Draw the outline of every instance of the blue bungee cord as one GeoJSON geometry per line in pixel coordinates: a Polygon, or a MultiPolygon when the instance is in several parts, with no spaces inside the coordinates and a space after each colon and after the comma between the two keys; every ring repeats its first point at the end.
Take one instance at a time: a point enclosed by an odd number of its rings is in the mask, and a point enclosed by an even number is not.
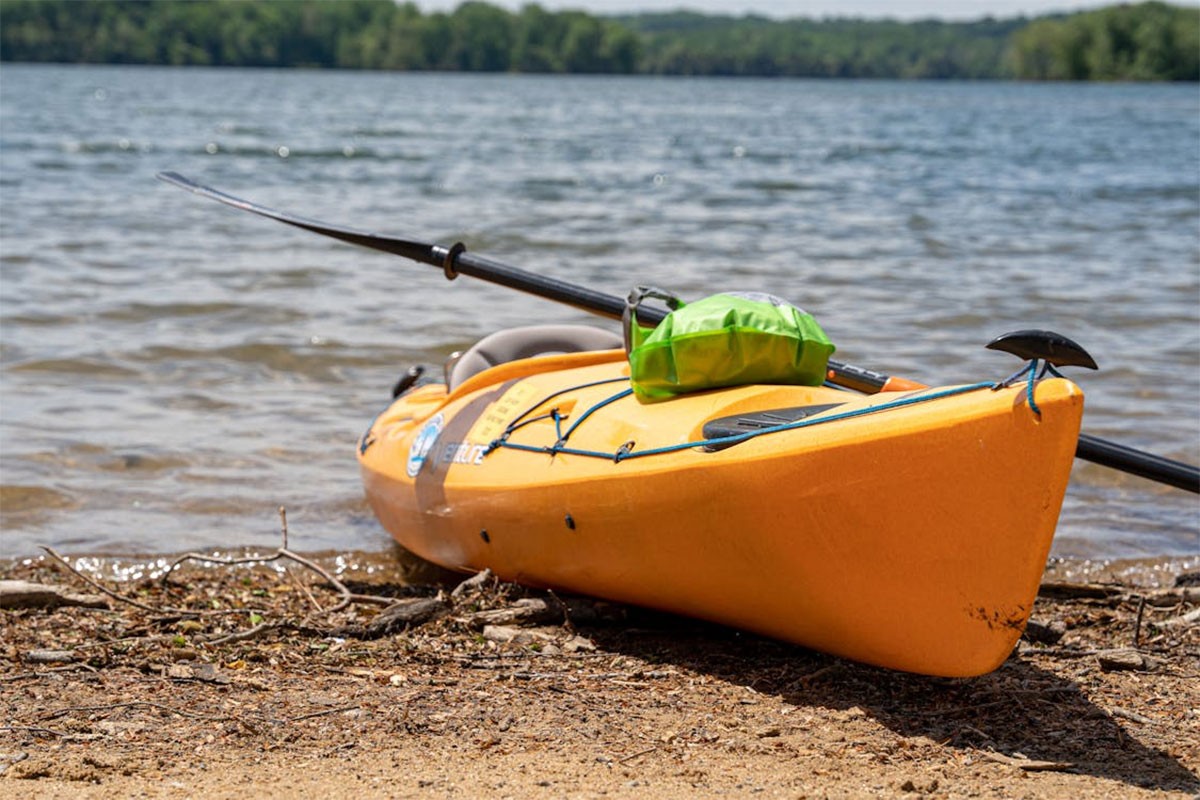
{"type": "MultiPolygon", "coordinates": [[[[1001,389],[1004,383],[983,382],[945,389],[926,394],[905,396],[886,403],[762,428],[744,433],[698,440],[637,451],[633,451],[633,442],[627,442],[614,452],[597,451],[568,447],[566,442],[584,421],[598,411],[632,394],[632,389],[624,389],[593,404],[564,432],[561,427],[563,418],[557,408],[531,419],[522,419],[555,397],[573,390],[629,379],[621,378],[587,384],[558,391],[532,406],[508,425],[502,435],[487,445],[486,455],[501,447],[527,452],[573,455],[611,460],[617,463],[626,459],[665,454],[695,448],[715,448],[737,444],[760,436],[873,414],[988,388],[1001,389]],[[520,427],[547,418],[554,419],[557,441],[552,445],[531,445],[511,442],[508,437],[520,427]]],[[[1028,395],[1031,408],[1040,415],[1032,396],[1036,373],[1036,361],[1006,381],[1011,382],[1029,372],[1030,376],[1028,395]]],[[[1056,371],[1047,364],[1046,368],[1057,375],[1056,371]]]]}
{"type": "Polygon", "coordinates": [[[1058,378],[1065,378],[1048,360],[1042,363],[1040,359],[1034,357],[1025,366],[1009,377],[992,385],[993,390],[998,390],[1012,385],[1027,375],[1026,396],[1028,405],[1036,416],[1041,417],[1041,412],[1035,400],[1034,391],[1037,381],[1043,378],[1048,374],[1058,378]],[[1041,370],[1037,369],[1041,362],[1041,370]]]}

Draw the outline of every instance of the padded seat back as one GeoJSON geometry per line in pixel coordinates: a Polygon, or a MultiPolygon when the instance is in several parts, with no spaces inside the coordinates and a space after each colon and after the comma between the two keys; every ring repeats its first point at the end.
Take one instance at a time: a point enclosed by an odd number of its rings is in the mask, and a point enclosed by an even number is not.
{"type": "Polygon", "coordinates": [[[472,376],[488,368],[514,360],[537,356],[598,350],[619,349],[624,347],[623,336],[615,332],[589,326],[573,325],[538,325],[505,329],[486,336],[462,354],[447,372],[448,391],[452,391],[472,376]]]}

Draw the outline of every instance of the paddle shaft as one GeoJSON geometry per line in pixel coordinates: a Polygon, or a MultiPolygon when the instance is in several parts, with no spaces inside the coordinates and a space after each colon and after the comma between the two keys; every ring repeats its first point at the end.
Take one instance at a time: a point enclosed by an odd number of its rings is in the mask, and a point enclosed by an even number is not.
{"type": "MultiPolygon", "coordinates": [[[[599,292],[557,279],[538,275],[491,259],[466,252],[461,244],[448,247],[380,235],[332,225],[274,210],[202,185],[174,172],[163,172],[156,176],[163,181],[234,207],[345,242],[396,255],[442,268],[450,280],[461,274],[559,302],[606,317],[620,320],[625,309],[625,301],[619,297],[599,292]]],[[[1200,493],[1200,468],[1084,434],[1080,434],[1076,454],[1079,458],[1192,492],[1200,493]]],[[[884,373],[830,360],[827,365],[830,383],[867,394],[889,391],[922,389],[925,385],[884,373]]],[[[650,307],[639,310],[639,320],[656,325],[666,316],[667,311],[650,307]]]]}
{"type": "Polygon", "coordinates": [[[1196,493],[1200,493],[1200,471],[1194,466],[1122,445],[1087,434],[1080,433],[1076,454],[1078,458],[1196,493]]]}

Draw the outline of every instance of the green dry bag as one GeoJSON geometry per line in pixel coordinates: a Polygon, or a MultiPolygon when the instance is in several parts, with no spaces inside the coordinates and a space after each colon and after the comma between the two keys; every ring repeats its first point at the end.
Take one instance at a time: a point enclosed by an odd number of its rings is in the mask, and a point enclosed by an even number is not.
{"type": "Polygon", "coordinates": [[[812,315],[777,297],[763,293],[722,293],[686,304],[673,295],[656,289],[638,286],[629,296],[624,321],[633,392],[642,403],[668,399],[680,394],[720,387],[750,384],[786,384],[819,385],[825,381],[828,357],[836,350],[812,315]],[[653,329],[642,328],[637,322],[637,309],[648,296],[664,301],[673,310],[653,329]]]}

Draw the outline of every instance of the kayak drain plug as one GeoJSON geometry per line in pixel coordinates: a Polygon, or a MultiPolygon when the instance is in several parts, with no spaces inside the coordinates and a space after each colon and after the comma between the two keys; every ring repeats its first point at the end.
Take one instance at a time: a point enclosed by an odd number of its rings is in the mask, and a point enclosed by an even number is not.
{"type": "Polygon", "coordinates": [[[575,530],[576,526],[575,522],[572,516],[568,513],[565,517],[565,523],[567,528],[571,530],[575,530]]]}

